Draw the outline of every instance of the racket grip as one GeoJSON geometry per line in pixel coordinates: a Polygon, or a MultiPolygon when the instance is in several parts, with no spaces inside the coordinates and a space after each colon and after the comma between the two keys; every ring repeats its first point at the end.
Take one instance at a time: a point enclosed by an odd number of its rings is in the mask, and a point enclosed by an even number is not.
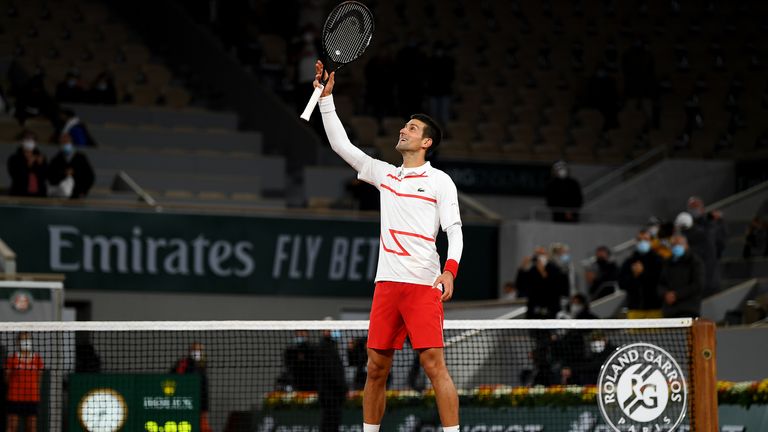
{"type": "Polygon", "coordinates": [[[323,90],[324,86],[322,84],[318,87],[316,87],[305,108],[303,112],[300,117],[301,118],[306,121],[308,121],[310,117],[312,112],[317,104],[323,90]]]}

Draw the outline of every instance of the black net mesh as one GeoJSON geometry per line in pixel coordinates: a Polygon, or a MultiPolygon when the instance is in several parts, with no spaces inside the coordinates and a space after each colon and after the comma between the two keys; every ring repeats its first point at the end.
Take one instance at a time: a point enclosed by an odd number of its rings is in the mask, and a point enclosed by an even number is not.
{"type": "MultiPolygon", "coordinates": [[[[365,323],[334,322],[334,330],[320,330],[325,322],[313,322],[297,331],[296,325],[283,329],[252,323],[241,329],[216,329],[217,323],[196,323],[193,330],[164,329],[164,323],[158,323],[155,330],[113,330],[85,331],[49,330],[18,331],[7,325],[0,333],[5,372],[3,421],[36,421],[39,431],[277,431],[324,431],[320,424],[339,422],[339,431],[362,431],[362,391],[366,376],[365,323]]],[[[447,365],[459,393],[462,431],[584,431],[609,430],[599,411],[596,384],[603,364],[622,347],[643,342],[666,352],[680,365],[687,387],[689,405],[695,390],[689,383],[691,328],[616,329],[608,328],[567,329],[563,329],[484,328],[487,323],[479,320],[473,329],[454,328],[448,320],[445,332],[447,365]]],[[[418,362],[418,356],[407,344],[402,351],[397,351],[387,387],[387,407],[381,431],[440,431],[434,391],[418,362]]],[[[652,415],[663,389],[646,392],[645,386],[633,397],[616,393],[616,397],[633,416],[652,415]]],[[[652,386],[651,374],[661,371],[671,395],[673,382],[663,362],[654,367],[654,359],[648,359],[638,374],[652,386]]],[[[616,381],[631,365],[618,362],[620,371],[606,370],[616,381]]],[[[662,415],[677,416],[671,402],[662,415]]],[[[690,428],[690,409],[680,425],[690,428]]],[[[90,323],[94,326],[116,326],[120,323],[90,323]]]]}
{"type": "Polygon", "coordinates": [[[374,31],[374,23],[372,15],[369,9],[361,3],[351,1],[342,3],[332,10],[325,23],[323,34],[324,48],[329,59],[339,65],[351,62],[360,56],[365,50],[369,44],[374,31]]]}

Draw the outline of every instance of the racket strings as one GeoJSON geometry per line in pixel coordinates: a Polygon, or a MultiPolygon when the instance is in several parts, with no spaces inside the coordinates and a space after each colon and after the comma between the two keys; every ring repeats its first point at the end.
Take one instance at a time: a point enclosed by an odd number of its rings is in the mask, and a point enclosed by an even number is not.
{"type": "Polygon", "coordinates": [[[369,10],[360,4],[351,2],[340,5],[328,18],[325,25],[323,37],[326,53],[333,62],[340,64],[345,64],[354,60],[362,54],[367,47],[373,32],[373,20],[369,10]]]}

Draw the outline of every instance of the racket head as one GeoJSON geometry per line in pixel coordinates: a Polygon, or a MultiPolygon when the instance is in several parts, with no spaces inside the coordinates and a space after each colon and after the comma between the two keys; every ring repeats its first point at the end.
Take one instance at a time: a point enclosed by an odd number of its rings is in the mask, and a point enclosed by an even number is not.
{"type": "Polygon", "coordinates": [[[323,45],[327,62],[326,70],[332,71],[359,58],[370,44],[375,28],[373,16],[369,8],[358,1],[345,1],[336,6],[330,13],[325,22],[322,35],[323,45]]]}

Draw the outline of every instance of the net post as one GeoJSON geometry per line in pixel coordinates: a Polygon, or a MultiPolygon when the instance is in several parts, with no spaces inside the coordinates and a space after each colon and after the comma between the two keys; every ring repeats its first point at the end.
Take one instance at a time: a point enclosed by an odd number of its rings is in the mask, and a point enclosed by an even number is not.
{"type": "Polygon", "coordinates": [[[718,432],[718,412],[716,378],[716,352],[715,323],[709,320],[697,319],[692,326],[692,338],[693,342],[692,353],[693,383],[694,392],[693,405],[693,423],[695,432],[718,432]]]}

